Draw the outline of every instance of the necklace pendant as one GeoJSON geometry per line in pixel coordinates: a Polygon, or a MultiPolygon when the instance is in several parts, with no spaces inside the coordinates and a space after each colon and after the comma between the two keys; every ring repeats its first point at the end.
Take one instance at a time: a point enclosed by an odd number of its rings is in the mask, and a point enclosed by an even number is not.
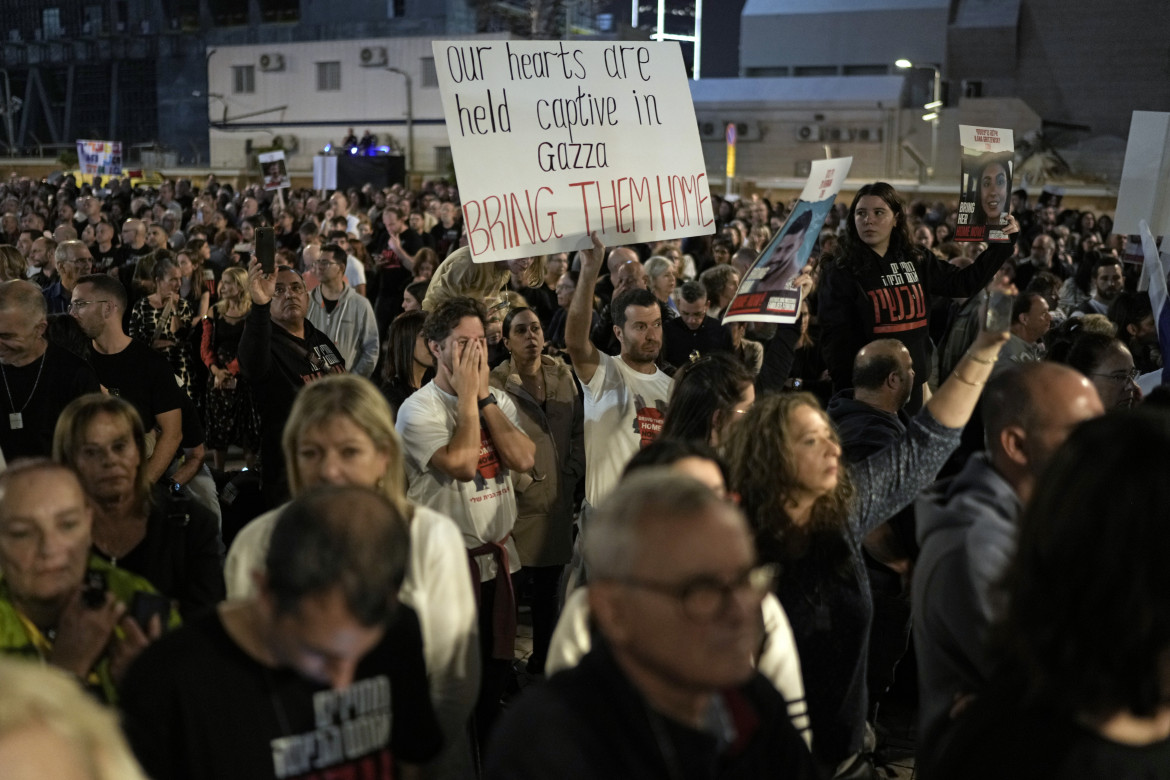
{"type": "Polygon", "coordinates": [[[23,428],[22,414],[20,412],[17,412],[9,414],[9,421],[10,429],[15,430],[19,430],[23,428]]]}

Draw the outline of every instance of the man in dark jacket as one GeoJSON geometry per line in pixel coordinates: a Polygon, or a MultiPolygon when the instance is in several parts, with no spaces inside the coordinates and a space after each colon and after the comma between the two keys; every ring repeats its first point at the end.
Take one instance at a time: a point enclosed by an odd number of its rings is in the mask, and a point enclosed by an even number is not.
{"type": "MultiPolygon", "coordinates": [[[[828,413],[838,432],[845,459],[852,464],[885,448],[904,436],[910,419],[904,410],[914,386],[915,375],[909,350],[897,339],[881,339],[869,343],[860,350],[853,363],[854,387],[838,392],[829,403],[828,413]]],[[[911,620],[909,594],[906,587],[916,552],[914,510],[910,505],[867,536],[862,547],[874,600],[874,616],[870,635],[867,682],[870,719],[875,717],[880,698],[893,682],[895,667],[907,649],[911,620]]]]}
{"type": "Polygon", "coordinates": [[[239,362],[242,374],[250,381],[261,417],[261,460],[265,498],[272,507],[288,499],[288,489],[281,446],[282,431],[299,388],[330,373],[345,373],[346,367],[340,353],[330,339],[307,320],[309,296],[301,275],[289,267],[280,267],[270,274],[263,273],[259,262],[253,259],[249,266],[249,288],[253,304],[246,320],[239,347],[239,362]]]}
{"type": "Polygon", "coordinates": [[[487,779],[532,780],[554,777],[566,780],[676,778],[816,778],[810,754],[788,719],[784,699],[753,667],[751,658],[760,641],[759,605],[771,581],[771,568],[757,566],[752,538],[742,514],[702,484],[656,469],[627,479],[597,509],[585,540],[585,555],[590,567],[589,605],[600,636],[576,668],[554,675],[545,686],[530,688],[504,715],[487,756],[487,779]]]}

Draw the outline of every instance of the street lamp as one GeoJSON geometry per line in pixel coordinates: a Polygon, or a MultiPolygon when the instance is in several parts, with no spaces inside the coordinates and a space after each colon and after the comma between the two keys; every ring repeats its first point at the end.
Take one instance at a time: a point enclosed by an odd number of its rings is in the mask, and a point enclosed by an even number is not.
{"type": "Polygon", "coordinates": [[[933,71],[933,87],[932,100],[922,106],[927,113],[922,116],[922,120],[931,122],[932,129],[931,146],[931,164],[927,174],[933,179],[937,163],[938,141],[938,132],[940,113],[943,104],[941,100],[941,71],[938,66],[931,64],[916,64],[903,58],[895,61],[895,66],[902,70],[914,68],[928,69],[933,71]]]}
{"type": "Polygon", "coordinates": [[[408,139],[408,161],[409,171],[413,174],[415,170],[413,126],[412,87],[412,80],[410,74],[399,68],[387,66],[384,70],[401,75],[405,79],[406,89],[406,116],[408,139]]]}

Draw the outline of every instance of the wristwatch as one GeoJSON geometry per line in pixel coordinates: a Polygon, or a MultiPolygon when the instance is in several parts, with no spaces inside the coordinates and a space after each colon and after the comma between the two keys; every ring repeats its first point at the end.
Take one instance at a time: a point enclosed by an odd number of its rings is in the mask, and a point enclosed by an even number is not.
{"type": "Polygon", "coordinates": [[[494,394],[490,393],[486,398],[480,399],[477,402],[478,407],[481,411],[489,405],[497,404],[497,400],[494,394]]]}

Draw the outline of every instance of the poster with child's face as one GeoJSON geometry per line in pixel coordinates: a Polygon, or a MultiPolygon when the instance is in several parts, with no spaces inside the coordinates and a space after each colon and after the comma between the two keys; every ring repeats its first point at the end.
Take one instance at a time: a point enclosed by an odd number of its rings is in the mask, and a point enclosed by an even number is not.
{"type": "Polygon", "coordinates": [[[1010,209],[1010,195],[1012,186],[1014,147],[1013,134],[1010,129],[980,127],[961,125],[959,129],[962,150],[961,165],[960,205],[954,241],[963,242],[1005,242],[1011,239],[1001,230],[1010,209]]]}

